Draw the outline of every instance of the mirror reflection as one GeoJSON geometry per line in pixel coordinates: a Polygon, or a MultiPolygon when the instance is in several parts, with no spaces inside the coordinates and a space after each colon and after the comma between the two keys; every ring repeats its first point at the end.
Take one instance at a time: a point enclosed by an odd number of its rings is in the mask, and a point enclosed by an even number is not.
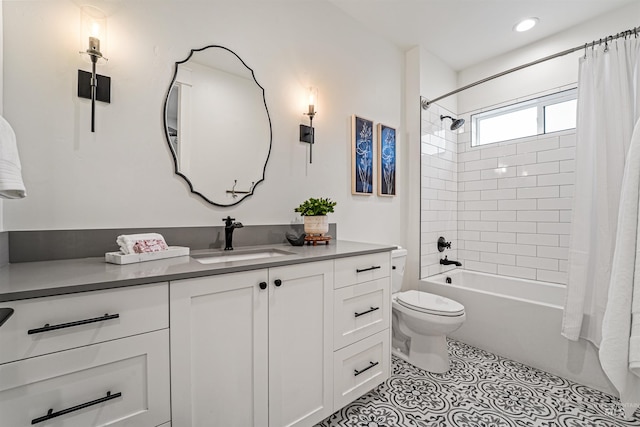
{"type": "Polygon", "coordinates": [[[167,140],[174,158],[175,172],[186,180],[192,192],[200,196],[208,202],[218,206],[233,206],[252,194],[263,178],[271,147],[271,123],[262,86],[256,80],[252,69],[234,52],[222,46],[208,46],[200,49],[194,49],[185,60],[176,63],[175,74],[165,102],[165,128],[167,140]]]}

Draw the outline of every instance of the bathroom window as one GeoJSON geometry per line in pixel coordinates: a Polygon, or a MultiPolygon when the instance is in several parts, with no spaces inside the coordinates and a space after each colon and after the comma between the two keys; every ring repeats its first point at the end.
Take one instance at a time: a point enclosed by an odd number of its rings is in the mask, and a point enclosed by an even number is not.
{"type": "Polygon", "coordinates": [[[576,128],[577,88],[552,94],[471,115],[472,126],[471,145],[476,146],[505,141],[576,128]]]}

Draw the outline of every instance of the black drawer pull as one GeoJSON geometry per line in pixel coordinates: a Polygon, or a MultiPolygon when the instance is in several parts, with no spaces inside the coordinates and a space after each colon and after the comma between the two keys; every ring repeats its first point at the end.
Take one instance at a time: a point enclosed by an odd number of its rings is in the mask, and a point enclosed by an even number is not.
{"type": "Polygon", "coordinates": [[[366,311],[359,313],[354,313],[354,314],[356,318],[369,313],[380,309],[380,307],[370,307],[370,309],[366,311]]]}
{"type": "Polygon", "coordinates": [[[379,364],[379,362],[373,362],[369,361],[370,365],[367,367],[359,371],[358,370],[354,370],[354,376],[357,376],[361,374],[379,364]]]}
{"type": "Polygon", "coordinates": [[[282,285],[282,281],[281,279],[278,279],[274,280],[274,283],[276,287],[278,287],[282,285]]]}
{"type": "Polygon", "coordinates": [[[72,327],[93,323],[119,318],[119,314],[114,314],[110,315],[106,313],[104,316],[88,319],[66,323],[55,325],[44,324],[44,327],[29,330],[28,333],[29,335],[39,333],[72,327]]]}
{"type": "Polygon", "coordinates": [[[371,266],[371,267],[363,269],[356,269],[356,272],[359,273],[373,270],[382,268],[380,267],[382,266],[371,266]]]}
{"type": "Polygon", "coordinates": [[[32,425],[54,418],[76,411],[95,405],[114,399],[121,397],[122,393],[120,392],[113,394],[109,391],[108,391],[105,397],[104,397],[88,402],[66,409],[57,412],[53,412],[53,408],[48,410],[47,415],[33,419],[31,422],[32,425]]]}
{"type": "Polygon", "coordinates": [[[260,289],[263,290],[267,288],[267,282],[260,282],[259,285],[260,289]]]}

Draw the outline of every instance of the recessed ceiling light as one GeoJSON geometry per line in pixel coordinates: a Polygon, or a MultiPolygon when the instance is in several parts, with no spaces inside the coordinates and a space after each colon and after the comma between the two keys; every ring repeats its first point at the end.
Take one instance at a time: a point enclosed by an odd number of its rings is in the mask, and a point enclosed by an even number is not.
{"type": "Polygon", "coordinates": [[[523,20],[516,24],[513,28],[514,31],[521,32],[527,31],[534,27],[537,23],[538,23],[539,19],[534,17],[532,18],[528,18],[523,20]]]}

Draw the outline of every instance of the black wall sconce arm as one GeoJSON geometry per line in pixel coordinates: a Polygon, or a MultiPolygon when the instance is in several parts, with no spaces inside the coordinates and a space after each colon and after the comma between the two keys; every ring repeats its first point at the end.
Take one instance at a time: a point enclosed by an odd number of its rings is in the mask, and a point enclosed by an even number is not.
{"type": "Polygon", "coordinates": [[[310,144],[310,154],[309,158],[311,164],[312,162],[312,150],[314,142],[314,129],[312,124],[313,120],[315,114],[308,114],[310,119],[310,125],[308,126],[300,124],[300,142],[305,142],[310,144]]]}
{"type": "Polygon", "coordinates": [[[93,52],[86,51],[80,53],[87,53],[90,57],[92,64],[92,72],[90,73],[82,70],[78,70],[78,97],[89,99],[91,100],[91,132],[95,132],[95,102],[98,101],[108,103],[110,103],[110,96],[111,78],[106,76],[96,74],[96,65],[98,58],[102,57],[101,55],[97,55],[93,52]]]}

